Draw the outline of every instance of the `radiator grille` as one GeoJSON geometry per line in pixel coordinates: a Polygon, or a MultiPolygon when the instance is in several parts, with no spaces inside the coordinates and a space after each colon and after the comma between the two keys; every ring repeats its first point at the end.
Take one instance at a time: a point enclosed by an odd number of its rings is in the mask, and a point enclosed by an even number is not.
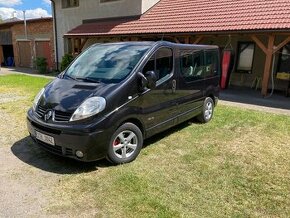
{"type": "MultiPolygon", "coordinates": [[[[55,110],[53,113],[54,113],[54,121],[59,122],[68,122],[70,119],[72,115],[72,113],[69,113],[55,110]]],[[[44,115],[47,111],[48,109],[44,107],[40,106],[38,106],[36,112],[37,116],[42,119],[44,119],[44,115]]]]}

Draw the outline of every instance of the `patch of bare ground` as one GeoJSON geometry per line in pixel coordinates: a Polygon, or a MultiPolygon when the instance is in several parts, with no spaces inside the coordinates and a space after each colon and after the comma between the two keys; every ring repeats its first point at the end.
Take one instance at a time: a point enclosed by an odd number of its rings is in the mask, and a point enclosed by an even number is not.
{"type": "MultiPolygon", "coordinates": [[[[18,126],[19,123],[15,121],[12,115],[10,115],[2,110],[0,110],[1,119],[0,128],[1,133],[0,136],[0,176],[1,180],[0,187],[0,203],[1,201],[0,213],[1,217],[11,217],[22,216],[27,217],[33,215],[43,215],[41,211],[42,207],[46,205],[47,202],[43,196],[46,195],[48,183],[44,182],[45,175],[36,175],[38,174],[37,170],[31,167],[18,159],[11,151],[11,146],[23,137],[23,125],[18,126]],[[35,179],[40,176],[44,178],[35,179]]],[[[19,155],[23,155],[29,149],[20,151],[19,155]]],[[[28,140],[26,143],[31,144],[28,140]]]]}
{"type": "MultiPolygon", "coordinates": [[[[52,197],[53,190],[60,182],[70,174],[82,173],[86,171],[94,171],[96,168],[92,165],[83,165],[77,162],[56,157],[47,153],[34,144],[32,140],[28,137],[25,121],[25,116],[21,119],[17,120],[13,115],[8,113],[3,110],[0,110],[1,121],[0,126],[0,176],[1,180],[0,185],[0,217],[45,217],[49,216],[54,217],[76,217],[76,213],[84,217],[94,216],[96,209],[91,209],[87,211],[79,211],[65,210],[64,206],[60,210],[52,212],[47,210],[48,206],[65,199],[66,193],[62,193],[62,198],[58,198],[52,197]]],[[[66,199],[69,201],[72,199],[66,199]]]]}
{"type": "Polygon", "coordinates": [[[8,103],[13,102],[24,99],[24,97],[17,95],[16,95],[12,93],[0,93],[0,104],[3,103],[8,103]]]}

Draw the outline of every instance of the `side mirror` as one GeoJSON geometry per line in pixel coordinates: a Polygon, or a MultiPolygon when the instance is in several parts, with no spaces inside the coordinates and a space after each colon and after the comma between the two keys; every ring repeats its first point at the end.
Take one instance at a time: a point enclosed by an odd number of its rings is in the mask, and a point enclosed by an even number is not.
{"type": "Polygon", "coordinates": [[[138,76],[139,80],[138,78],[139,86],[139,91],[142,92],[146,89],[148,85],[148,81],[146,77],[140,72],[139,71],[138,76]]]}
{"type": "Polygon", "coordinates": [[[65,71],[61,72],[57,75],[57,78],[62,78],[65,72],[65,71]]]}
{"type": "Polygon", "coordinates": [[[156,87],[156,83],[157,79],[156,75],[154,71],[149,71],[144,74],[143,75],[140,71],[138,74],[139,78],[140,78],[139,83],[140,91],[143,92],[146,88],[150,89],[154,89],[156,87]]]}
{"type": "Polygon", "coordinates": [[[145,76],[148,82],[147,87],[150,89],[154,89],[156,86],[157,77],[154,71],[149,71],[145,73],[145,76]]]}

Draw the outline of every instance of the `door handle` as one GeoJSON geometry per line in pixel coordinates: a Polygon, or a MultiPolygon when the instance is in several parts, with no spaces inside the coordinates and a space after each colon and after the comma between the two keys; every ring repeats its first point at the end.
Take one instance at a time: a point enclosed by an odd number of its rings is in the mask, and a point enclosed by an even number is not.
{"type": "Polygon", "coordinates": [[[176,89],[176,80],[172,80],[172,93],[175,93],[176,89]]]}

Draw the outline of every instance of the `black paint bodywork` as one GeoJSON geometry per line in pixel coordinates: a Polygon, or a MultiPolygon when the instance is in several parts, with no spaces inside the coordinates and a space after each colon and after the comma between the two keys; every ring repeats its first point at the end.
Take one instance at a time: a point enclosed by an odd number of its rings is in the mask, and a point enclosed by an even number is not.
{"type": "MultiPolygon", "coordinates": [[[[94,96],[100,96],[105,98],[107,103],[105,110],[98,114],[82,121],[66,122],[56,122],[52,120],[45,121],[37,116],[35,112],[31,109],[27,112],[27,121],[28,129],[32,138],[40,145],[51,152],[60,155],[76,159],[75,153],[78,149],[84,153],[84,157],[79,160],[86,161],[93,161],[106,157],[110,139],[116,129],[123,123],[128,121],[132,122],[140,128],[145,139],[195,116],[201,113],[204,99],[209,96],[213,98],[216,104],[219,94],[219,76],[217,76],[188,83],[180,76],[179,51],[185,49],[199,50],[203,51],[208,50],[218,50],[217,46],[187,45],[177,44],[161,41],[163,42],[142,42],[146,45],[151,45],[151,47],[125,80],[117,84],[92,83],[82,82],[64,78],[62,74],[46,86],[44,95],[40,99],[39,105],[50,110],[59,111],[72,114],[87,98],[94,96]],[[158,83],[155,89],[151,90],[147,89],[141,93],[139,85],[140,76],[137,75],[142,69],[152,54],[161,47],[167,47],[172,49],[174,54],[174,68],[168,79],[162,83],[158,83]],[[50,136],[54,137],[56,146],[49,146],[35,139],[35,130],[50,136]],[[175,89],[172,88],[173,83],[177,83],[175,89]]],[[[134,44],[134,42],[122,42],[125,43],[134,44]]]]}

